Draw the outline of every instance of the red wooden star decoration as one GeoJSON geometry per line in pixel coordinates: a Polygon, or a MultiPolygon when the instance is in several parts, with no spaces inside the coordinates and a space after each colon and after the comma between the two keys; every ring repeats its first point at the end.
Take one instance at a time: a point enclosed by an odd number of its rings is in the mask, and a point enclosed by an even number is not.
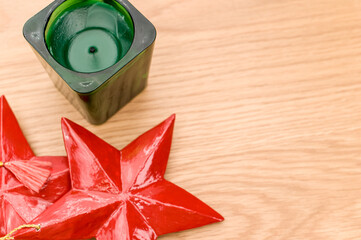
{"type": "Polygon", "coordinates": [[[164,175],[170,151],[175,116],[173,115],[162,123],[144,134],[120,151],[110,145],[80,126],[66,119],[62,119],[62,124],[65,146],[68,154],[72,184],[72,190],[43,213],[31,222],[41,225],[41,230],[37,232],[29,230],[18,233],[16,239],[44,239],[67,240],[96,238],[98,240],[154,240],[160,235],[197,227],[216,222],[222,221],[223,217],[197,198],[179,187],[164,179],[164,175]]]}
{"type": "MultiPolygon", "coordinates": [[[[16,119],[9,105],[4,96],[0,96],[0,160],[1,164],[0,169],[0,236],[3,236],[15,228],[21,225],[29,222],[35,218],[54,202],[70,190],[70,182],[67,159],[66,157],[36,157],[32,151],[22,132],[16,119]],[[18,178],[13,173],[14,170],[9,166],[9,170],[6,166],[15,162],[23,162],[22,166],[26,166],[27,161],[38,165],[51,163],[52,166],[51,175],[46,184],[38,193],[31,190],[25,186],[32,186],[32,182],[26,182],[24,185],[21,181],[31,181],[31,179],[18,178]]],[[[36,165],[34,172],[42,172],[36,165]]],[[[24,170],[31,171],[31,164],[29,164],[30,168],[24,170]]],[[[49,177],[45,176],[45,180],[49,177]]]]}

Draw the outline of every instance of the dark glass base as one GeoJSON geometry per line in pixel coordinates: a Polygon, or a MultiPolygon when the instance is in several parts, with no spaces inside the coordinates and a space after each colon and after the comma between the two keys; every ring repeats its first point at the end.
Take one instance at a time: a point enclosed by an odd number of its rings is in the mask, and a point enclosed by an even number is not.
{"type": "Polygon", "coordinates": [[[69,86],[45,60],[34,50],[40,61],[48,73],[55,86],[82,115],[89,122],[96,125],[104,123],[112,116],[141,92],[146,88],[154,45],[154,43],[134,59],[125,67],[100,87],[92,92],[85,94],[78,93],[71,88],[69,86]]]}

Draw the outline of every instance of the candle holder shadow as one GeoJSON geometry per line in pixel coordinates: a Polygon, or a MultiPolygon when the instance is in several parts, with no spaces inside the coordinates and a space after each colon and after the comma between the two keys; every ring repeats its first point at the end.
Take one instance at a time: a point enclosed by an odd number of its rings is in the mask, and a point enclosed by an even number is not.
{"type": "Polygon", "coordinates": [[[51,4],[27,21],[23,30],[24,37],[30,44],[58,90],[71,102],[91,124],[102,124],[136,96],[146,87],[147,83],[156,34],[155,27],[133,6],[127,0],[55,0],[51,4]]]}

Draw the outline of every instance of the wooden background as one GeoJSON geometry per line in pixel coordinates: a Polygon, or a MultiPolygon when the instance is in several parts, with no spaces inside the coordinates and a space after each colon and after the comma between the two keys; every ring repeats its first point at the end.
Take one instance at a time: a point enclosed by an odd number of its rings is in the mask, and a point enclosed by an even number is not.
{"type": "Polygon", "coordinates": [[[94,126],[88,124],[54,87],[22,35],[22,27],[26,20],[50,3],[50,0],[0,0],[0,93],[5,94],[35,152],[39,155],[65,155],[60,128],[60,118],[64,116],[86,127],[118,148],[122,148],[134,138],[163,120],[172,113],[178,113],[172,151],[166,177],[196,195],[224,215],[225,222],[162,237],[159,239],[206,240],[254,240],[361,239],[361,1],[353,0],[179,0],[132,0],[133,4],[157,26],[158,34],[148,88],[104,125],[94,126]]]}

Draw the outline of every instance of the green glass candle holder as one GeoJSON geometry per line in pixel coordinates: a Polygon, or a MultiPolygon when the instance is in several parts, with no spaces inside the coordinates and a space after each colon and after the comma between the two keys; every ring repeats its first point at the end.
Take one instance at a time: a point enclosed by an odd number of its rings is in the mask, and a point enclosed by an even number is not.
{"type": "Polygon", "coordinates": [[[127,0],[55,0],[51,4],[27,21],[23,29],[24,36],[30,44],[57,88],[80,112],[90,123],[97,124],[103,123],[138,94],[146,87],[156,34],[154,26],[133,6],[127,0]]]}

